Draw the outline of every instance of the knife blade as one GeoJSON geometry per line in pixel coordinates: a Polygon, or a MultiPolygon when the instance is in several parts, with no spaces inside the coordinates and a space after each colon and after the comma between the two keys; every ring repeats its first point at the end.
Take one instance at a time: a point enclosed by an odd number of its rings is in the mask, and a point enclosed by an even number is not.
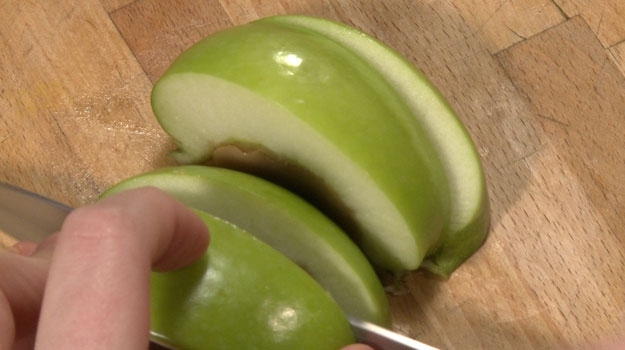
{"type": "MultiPolygon", "coordinates": [[[[0,181],[0,229],[18,239],[36,242],[42,242],[49,235],[60,230],[63,222],[72,209],[71,207],[48,198],[29,191],[0,181]]],[[[354,318],[348,318],[358,342],[366,344],[377,350],[438,350],[433,347],[374,324],[354,318]]]]}
{"type": "Polygon", "coordinates": [[[359,342],[370,346],[377,350],[439,350],[436,348],[377,325],[366,321],[348,317],[351,326],[354,331],[355,335],[359,342]]]}
{"type": "Polygon", "coordinates": [[[20,240],[32,241],[38,243],[43,241],[49,235],[59,230],[65,218],[72,209],[68,206],[50,199],[12,185],[0,182],[0,229],[16,238],[20,240]]]}

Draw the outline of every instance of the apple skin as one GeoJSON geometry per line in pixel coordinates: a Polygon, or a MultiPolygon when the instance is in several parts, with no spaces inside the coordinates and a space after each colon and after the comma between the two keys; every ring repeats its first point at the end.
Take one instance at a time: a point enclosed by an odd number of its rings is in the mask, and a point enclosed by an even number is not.
{"type": "Polygon", "coordinates": [[[180,55],[155,85],[152,95],[152,106],[159,123],[176,141],[179,147],[174,156],[182,163],[209,162],[216,149],[223,145],[238,143],[261,147],[282,162],[295,163],[308,170],[326,186],[329,197],[341,201],[340,207],[345,209],[339,216],[327,213],[331,218],[342,217],[340,223],[375,265],[393,271],[413,270],[419,267],[425,256],[438,246],[442,230],[449,218],[449,191],[442,166],[423,129],[415,122],[410,110],[379,73],[356,55],[339,44],[313,32],[295,27],[259,21],[218,32],[201,41],[180,55]]]}
{"type": "Polygon", "coordinates": [[[171,272],[151,274],[151,335],[153,340],[164,345],[185,349],[321,349],[336,350],[355,341],[353,333],[345,315],[334,301],[310,276],[284,256],[248,233],[226,222],[201,212],[197,212],[210,229],[211,243],[205,255],[190,266],[171,272]]]}
{"type": "Polygon", "coordinates": [[[448,229],[444,231],[443,239],[440,247],[424,260],[422,267],[427,270],[444,278],[449,278],[453,272],[475,253],[483,244],[487,236],[490,225],[490,205],[488,200],[488,196],[485,185],[480,198],[480,205],[467,223],[454,229],[448,229]]]}
{"type": "Polygon", "coordinates": [[[283,188],[257,177],[236,171],[213,167],[188,165],[160,169],[138,175],[120,182],[106,191],[104,196],[137,187],[154,186],[173,196],[188,206],[223,219],[245,230],[284,254],[307,272],[329,292],[346,313],[351,316],[387,327],[391,326],[391,315],[386,294],[374,270],[360,250],[341,229],[314,207],[299,197],[283,188]]]}
{"type": "Polygon", "coordinates": [[[473,140],[453,109],[437,89],[417,67],[396,51],[382,42],[352,27],[326,19],[299,15],[282,15],[264,18],[259,21],[293,26],[312,31],[336,42],[355,53],[381,74],[412,111],[415,118],[424,129],[442,163],[450,190],[450,219],[443,232],[439,246],[430,252],[422,267],[446,278],[479,248],[486,238],[490,224],[490,207],[486,182],[479,154],[473,140]]]}

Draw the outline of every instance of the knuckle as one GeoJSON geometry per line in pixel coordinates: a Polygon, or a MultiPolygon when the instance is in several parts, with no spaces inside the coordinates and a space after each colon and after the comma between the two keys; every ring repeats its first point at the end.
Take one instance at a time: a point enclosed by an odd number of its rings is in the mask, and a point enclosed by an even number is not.
{"type": "Polygon", "coordinates": [[[123,209],[113,206],[104,206],[92,205],[73,210],[66,219],[61,232],[66,236],[81,238],[92,238],[101,239],[118,237],[125,230],[127,223],[125,219],[125,214],[123,209]]]}

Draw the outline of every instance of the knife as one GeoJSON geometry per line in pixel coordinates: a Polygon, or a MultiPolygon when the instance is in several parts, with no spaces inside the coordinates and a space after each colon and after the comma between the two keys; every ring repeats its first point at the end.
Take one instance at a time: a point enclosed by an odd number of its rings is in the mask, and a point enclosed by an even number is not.
{"type": "MultiPolygon", "coordinates": [[[[60,229],[64,220],[72,209],[71,207],[15,186],[0,182],[0,230],[5,232],[18,239],[36,242],[42,242],[46,237],[60,229]]],[[[369,322],[349,317],[349,320],[358,342],[366,344],[377,350],[438,350],[433,347],[420,342],[369,322]]]]}

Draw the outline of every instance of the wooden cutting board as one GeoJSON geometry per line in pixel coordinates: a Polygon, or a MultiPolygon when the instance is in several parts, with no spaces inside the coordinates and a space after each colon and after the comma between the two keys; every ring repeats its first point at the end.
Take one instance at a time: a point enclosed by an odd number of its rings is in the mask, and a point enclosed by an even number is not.
{"type": "Polygon", "coordinates": [[[75,206],[91,203],[102,190],[125,177],[174,163],[166,156],[173,144],[157,125],[148,103],[151,86],[177,54],[199,39],[215,31],[264,16],[287,13],[316,15],[345,22],[373,35],[399,50],[424,71],[457,111],[478,146],[485,167],[492,203],[492,228],[486,244],[446,282],[421,273],[410,274],[402,294],[389,296],[395,314],[395,330],[444,349],[552,349],[583,346],[594,341],[625,334],[625,169],[625,3],[620,0],[532,0],[514,1],[430,0],[346,0],[340,1],[296,0],[269,1],[235,0],[208,1],[108,0],[56,1],[4,0],[0,7],[0,179],[75,206]]]}

